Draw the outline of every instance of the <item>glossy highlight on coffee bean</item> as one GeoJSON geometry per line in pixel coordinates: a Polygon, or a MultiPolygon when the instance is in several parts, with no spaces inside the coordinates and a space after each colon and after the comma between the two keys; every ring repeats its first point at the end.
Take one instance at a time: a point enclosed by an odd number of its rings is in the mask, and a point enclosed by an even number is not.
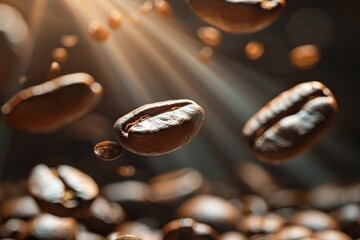
{"type": "Polygon", "coordinates": [[[282,93],[269,102],[247,121],[243,128],[243,135],[248,145],[257,158],[267,163],[278,164],[282,163],[290,159],[295,158],[309,151],[321,138],[332,123],[337,111],[337,102],[330,90],[324,85],[316,80],[311,82],[301,83],[282,93]]]}
{"type": "Polygon", "coordinates": [[[120,144],[114,141],[104,141],[97,143],[94,147],[94,154],[99,158],[103,160],[109,161],[114,160],[120,157],[122,153],[122,148],[120,144]]]}
{"type": "Polygon", "coordinates": [[[205,22],[220,29],[220,30],[231,33],[240,33],[244,34],[257,32],[265,28],[275,21],[281,14],[285,6],[285,0],[186,0],[187,3],[196,15],[205,22]]]}
{"type": "Polygon", "coordinates": [[[202,107],[197,104],[193,101],[184,99],[178,100],[171,100],[143,105],[118,119],[115,123],[113,129],[114,135],[121,145],[129,151],[139,155],[150,156],[154,156],[168,153],[180,148],[192,140],[198,132],[202,126],[205,118],[205,113],[202,107]]]}
{"type": "Polygon", "coordinates": [[[74,73],[72,74],[64,75],[38,85],[27,88],[17,93],[7,102],[2,106],[1,111],[8,125],[21,131],[33,133],[45,133],[52,132],[81,117],[94,108],[101,99],[103,90],[101,85],[95,81],[89,74],[83,73],[74,73]]]}

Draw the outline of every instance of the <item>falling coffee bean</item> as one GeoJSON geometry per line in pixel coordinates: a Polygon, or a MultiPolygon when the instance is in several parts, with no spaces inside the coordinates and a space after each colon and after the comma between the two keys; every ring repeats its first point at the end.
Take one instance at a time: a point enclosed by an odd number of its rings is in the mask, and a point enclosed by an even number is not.
{"type": "Polygon", "coordinates": [[[270,25],[272,23],[280,16],[285,6],[285,0],[207,0],[186,0],[186,1],[195,14],[202,20],[226,32],[235,33],[251,33],[259,31],[270,25]]]}
{"type": "Polygon", "coordinates": [[[7,102],[2,106],[1,111],[4,116],[6,123],[12,127],[22,131],[33,133],[45,133],[52,132],[81,117],[93,109],[100,100],[102,95],[102,86],[98,83],[89,75],[85,73],[74,73],[72,74],[64,75],[41,84],[24,89],[17,93],[7,102]]]}
{"type": "Polygon", "coordinates": [[[205,113],[201,106],[190,100],[182,99],[180,100],[172,100],[148,104],[140,107],[123,116],[116,121],[113,128],[115,137],[123,147],[130,151],[139,155],[152,156],[168,153],[180,148],[192,140],[198,132],[202,126],[205,118],[205,113]]]}
{"type": "Polygon", "coordinates": [[[267,163],[278,164],[285,162],[285,161],[299,156],[310,150],[320,139],[325,133],[334,118],[337,108],[337,103],[333,95],[329,89],[321,83],[316,81],[301,83],[277,96],[262,108],[253,116],[248,120],[243,129],[243,135],[249,147],[259,159],[267,163]]]}
{"type": "Polygon", "coordinates": [[[94,147],[94,154],[99,158],[103,160],[109,161],[114,160],[120,157],[122,153],[122,149],[121,145],[116,142],[112,141],[104,141],[97,143],[94,147]]]}

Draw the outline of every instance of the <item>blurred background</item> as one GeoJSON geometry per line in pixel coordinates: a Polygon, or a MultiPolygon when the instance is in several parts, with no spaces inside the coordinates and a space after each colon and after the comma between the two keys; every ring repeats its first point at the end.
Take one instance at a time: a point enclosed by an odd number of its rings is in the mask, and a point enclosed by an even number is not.
{"type": "Polygon", "coordinates": [[[360,2],[356,0],[317,0],[287,1],[285,9],[275,22],[263,30],[249,34],[235,34],[222,32],[223,42],[213,49],[213,56],[205,61],[199,61],[199,51],[204,45],[197,36],[198,27],[210,26],[197,17],[183,0],[168,0],[174,12],[167,19],[152,11],[146,14],[138,12],[143,0],[90,1],[0,0],[0,105],[4,104],[17,91],[46,81],[49,68],[52,61],[52,50],[61,46],[60,37],[65,34],[75,34],[78,38],[78,44],[68,50],[68,60],[61,64],[61,75],[77,72],[85,72],[93,76],[104,88],[103,99],[90,113],[54,132],[46,134],[31,134],[18,131],[5,125],[4,120],[0,117],[0,174],[3,182],[25,179],[36,164],[43,163],[52,166],[67,164],[77,167],[92,176],[100,185],[129,178],[146,180],[160,173],[180,168],[191,167],[195,168],[211,180],[237,184],[239,171],[248,164],[254,164],[271,174],[278,184],[287,187],[310,188],[325,183],[348,183],[360,180],[359,108],[360,96],[357,86],[359,80],[360,28],[360,2]],[[339,105],[339,112],[333,126],[318,143],[307,153],[282,165],[275,166],[259,162],[246,147],[241,132],[244,123],[265,104],[280,93],[299,83],[318,79],[334,93],[339,105]],[[114,140],[112,126],[118,118],[143,104],[176,98],[186,98],[194,100],[206,110],[205,124],[193,141],[176,151],[162,156],[152,157],[141,157],[126,151],[115,161],[102,161],[94,156],[93,149],[95,143],[106,140],[114,140]],[[321,53],[319,61],[307,70],[296,68],[288,58],[292,48],[306,44],[315,44],[321,53]],[[88,34],[88,25],[93,19],[101,23],[109,30],[109,38],[102,42],[96,41],[88,34]],[[264,45],[264,54],[259,58],[253,61],[245,53],[246,45],[251,41],[258,41],[264,45]],[[108,13],[116,7],[124,16],[121,28],[113,30],[107,26],[108,13]],[[131,177],[121,174],[121,168],[132,166],[137,170],[131,177]],[[19,81],[20,76],[26,76],[27,82],[19,81]]]}

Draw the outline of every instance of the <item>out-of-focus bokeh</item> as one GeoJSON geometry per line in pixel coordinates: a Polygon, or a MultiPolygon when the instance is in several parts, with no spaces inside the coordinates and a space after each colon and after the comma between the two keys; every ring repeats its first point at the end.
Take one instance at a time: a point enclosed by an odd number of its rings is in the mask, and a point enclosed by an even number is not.
{"type": "Polygon", "coordinates": [[[232,182],[247,163],[253,163],[267,170],[279,184],[289,187],[311,188],[323,183],[346,183],[360,180],[360,118],[359,109],[360,95],[357,86],[360,76],[359,66],[360,46],[360,2],[356,0],[317,0],[287,1],[285,9],[275,22],[263,30],[249,34],[235,34],[223,32],[221,44],[214,44],[212,57],[207,56],[205,61],[199,60],[199,52],[205,46],[198,36],[198,28],[210,26],[197,17],[183,0],[169,0],[166,5],[151,9],[149,1],[137,0],[90,1],[80,0],[30,0],[22,1],[0,0],[0,105],[4,104],[10,97],[20,90],[47,81],[51,72],[52,77],[78,72],[86,72],[104,87],[103,98],[94,110],[85,116],[52,133],[44,134],[30,134],[11,129],[0,117],[0,174],[3,181],[12,181],[26,178],[35,164],[42,163],[52,166],[67,164],[77,167],[90,175],[101,185],[126,178],[149,179],[159,173],[185,167],[194,167],[210,179],[232,182]],[[307,153],[282,165],[274,166],[259,162],[245,146],[241,133],[244,123],[265,104],[280,93],[299,83],[313,80],[321,81],[334,93],[339,105],[339,112],[333,125],[321,140],[307,153]],[[194,100],[204,108],[206,113],[205,124],[194,140],[177,151],[158,157],[143,157],[124,151],[121,157],[113,161],[102,161],[94,155],[93,148],[96,143],[107,140],[113,141],[112,125],[121,116],[143,104],[177,98],[186,98],[194,100]],[[318,48],[315,57],[296,58],[291,52],[296,47],[312,44],[318,48]],[[262,43],[262,55],[256,56],[247,49],[251,41],[262,43]],[[114,9],[118,9],[116,27],[108,26],[109,18],[114,9]],[[71,39],[64,40],[64,35],[73,35],[71,39]]]}

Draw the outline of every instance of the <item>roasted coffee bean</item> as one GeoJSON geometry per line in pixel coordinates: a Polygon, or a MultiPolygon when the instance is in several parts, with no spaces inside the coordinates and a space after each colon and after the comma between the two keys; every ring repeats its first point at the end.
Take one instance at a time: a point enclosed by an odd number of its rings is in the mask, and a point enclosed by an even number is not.
{"type": "Polygon", "coordinates": [[[178,208],[177,213],[177,217],[182,218],[190,218],[194,219],[199,222],[208,224],[209,225],[219,232],[222,232],[235,230],[235,223],[239,216],[239,212],[237,208],[233,205],[224,199],[215,196],[209,195],[198,195],[186,201],[178,208]]]}
{"type": "Polygon", "coordinates": [[[152,231],[150,227],[149,227],[143,223],[136,221],[129,221],[131,222],[126,222],[122,223],[116,228],[116,232],[120,234],[127,234],[134,235],[138,236],[143,239],[148,239],[151,234],[152,236],[152,231]]]}
{"type": "Polygon", "coordinates": [[[104,237],[101,235],[96,234],[88,231],[86,230],[79,230],[76,235],[76,240],[104,240],[104,237]]]}
{"type": "Polygon", "coordinates": [[[251,215],[242,218],[237,224],[237,228],[242,232],[248,235],[259,234],[257,233],[266,234],[278,232],[282,228],[285,223],[284,219],[279,215],[275,214],[271,213],[273,214],[268,214],[263,216],[251,215]]]}
{"type": "Polygon", "coordinates": [[[14,197],[7,200],[1,204],[0,211],[0,215],[2,219],[3,220],[7,220],[12,218],[16,218],[24,220],[29,220],[29,219],[34,217],[40,213],[39,207],[32,197],[28,196],[20,196],[18,197],[14,197]]]}
{"type": "Polygon", "coordinates": [[[182,99],[180,100],[172,100],[144,105],[119,118],[114,125],[114,135],[123,147],[132,152],[141,155],[154,156],[171,152],[181,147],[191,141],[200,129],[203,124],[205,116],[204,110],[197,104],[190,100],[182,99]]]}
{"type": "Polygon", "coordinates": [[[107,236],[108,237],[104,240],[140,240],[142,239],[134,235],[127,235],[129,234],[124,235],[120,233],[116,232],[114,232],[107,236]]]}
{"type": "Polygon", "coordinates": [[[54,131],[88,113],[100,101],[102,94],[102,87],[89,75],[85,73],[75,73],[62,76],[38,85],[22,90],[16,94],[6,103],[2,106],[1,110],[7,124],[19,130],[32,133],[45,133],[54,131]]]}
{"type": "Polygon", "coordinates": [[[116,202],[120,204],[125,210],[127,215],[130,219],[137,219],[143,217],[148,217],[150,213],[149,212],[150,208],[149,207],[148,196],[149,188],[147,184],[139,181],[130,180],[128,181],[124,181],[108,184],[102,188],[102,192],[105,198],[112,202],[116,202]]]}
{"type": "Polygon", "coordinates": [[[307,203],[306,192],[299,189],[280,189],[272,192],[267,200],[272,209],[276,209],[288,207],[300,208],[300,207],[308,205],[307,203]]]}
{"type": "Polygon", "coordinates": [[[271,239],[272,240],[291,240],[306,239],[312,237],[312,231],[304,227],[300,226],[287,226],[278,232],[274,234],[273,235],[271,239]]]}
{"type": "Polygon", "coordinates": [[[319,240],[352,240],[352,238],[346,234],[342,232],[335,230],[326,230],[324,231],[319,232],[315,234],[314,233],[314,237],[319,240]]]}
{"type": "Polygon", "coordinates": [[[226,32],[235,33],[251,33],[259,31],[270,25],[272,23],[280,16],[285,6],[285,0],[253,0],[249,1],[241,0],[236,1],[234,0],[187,0],[186,2],[198,17],[204,21],[226,32]]]}
{"type": "Polygon", "coordinates": [[[91,206],[89,210],[89,215],[81,219],[81,222],[85,225],[87,229],[95,233],[100,233],[98,234],[106,235],[113,231],[126,217],[125,212],[122,207],[118,204],[109,202],[102,197],[98,197],[91,206]]]}
{"type": "Polygon", "coordinates": [[[318,81],[313,81],[300,84],[284,92],[273,99],[248,120],[243,129],[243,135],[249,147],[259,159],[271,164],[279,164],[303,154],[310,150],[320,139],[325,133],[332,121],[337,110],[337,104],[335,98],[328,88],[318,81]]]}
{"type": "Polygon", "coordinates": [[[19,234],[25,225],[27,223],[23,220],[15,218],[14,218],[4,222],[1,226],[0,224],[0,237],[1,239],[8,238],[12,238],[17,239],[19,238],[19,234]]]}
{"type": "Polygon", "coordinates": [[[296,225],[300,225],[312,230],[313,231],[320,231],[330,229],[335,229],[339,228],[337,223],[332,217],[327,214],[317,210],[311,210],[304,210],[299,212],[294,215],[290,221],[292,224],[296,225]]]}
{"type": "Polygon", "coordinates": [[[184,169],[180,169],[165,173],[157,176],[149,180],[149,200],[153,202],[160,203],[169,203],[183,200],[197,193],[201,192],[205,184],[203,176],[199,172],[194,169],[188,168],[184,169]]]}
{"type": "Polygon", "coordinates": [[[247,195],[240,198],[242,204],[241,209],[242,214],[245,215],[251,214],[254,215],[261,215],[265,214],[268,210],[268,207],[264,199],[259,196],[255,195],[247,195]]]}
{"type": "Polygon", "coordinates": [[[203,43],[213,47],[220,45],[220,44],[222,41],[222,36],[221,32],[218,29],[208,26],[204,27],[202,27],[198,28],[197,33],[198,36],[203,43]]]}
{"type": "Polygon", "coordinates": [[[236,231],[229,231],[231,232],[226,232],[219,236],[219,240],[244,240],[248,239],[241,233],[236,231]]]}
{"type": "Polygon", "coordinates": [[[52,56],[53,60],[54,60],[59,63],[63,63],[66,62],[66,61],[68,57],[68,53],[66,49],[59,47],[61,48],[57,48],[53,49],[52,54],[52,56]]]}
{"type": "Polygon", "coordinates": [[[77,169],[67,165],[61,165],[56,168],[50,169],[45,164],[40,164],[33,169],[30,175],[28,183],[28,189],[39,205],[40,209],[46,212],[62,217],[72,216],[73,217],[80,218],[85,215],[87,215],[89,209],[94,200],[99,195],[99,190],[97,185],[91,177],[82,172],[77,169]]]}
{"type": "Polygon", "coordinates": [[[171,6],[168,2],[167,0],[155,0],[154,3],[155,10],[158,16],[159,16],[164,19],[167,19],[173,16],[173,10],[171,6]]]}
{"type": "Polygon", "coordinates": [[[104,141],[97,143],[94,147],[94,154],[99,158],[103,160],[109,161],[114,160],[120,157],[122,153],[122,148],[120,144],[114,141],[104,141]]]}
{"type": "Polygon", "coordinates": [[[183,218],[181,219],[177,219],[170,222],[165,225],[162,230],[163,232],[163,240],[185,240],[183,239],[192,240],[216,240],[218,237],[217,232],[208,225],[206,224],[199,223],[190,218],[183,218]]]}
{"type": "Polygon", "coordinates": [[[88,32],[93,39],[98,42],[102,42],[106,41],[109,37],[110,34],[109,33],[108,29],[106,28],[97,21],[95,20],[94,20],[90,22],[88,26],[88,32]]]}
{"type": "Polygon", "coordinates": [[[340,225],[341,230],[350,236],[354,239],[360,238],[360,205],[359,203],[357,204],[348,204],[338,209],[331,214],[337,221],[340,225]]]}
{"type": "Polygon", "coordinates": [[[112,9],[109,14],[108,23],[109,27],[113,29],[117,29],[121,27],[123,21],[123,17],[121,12],[120,11],[116,9],[112,9]]]}
{"type": "Polygon", "coordinates": [[[27,223],[20,235],[19,239],[24,240],[75,240],[76,238],[77,227],[77,223],[75,219],[71,218],[61,218],[45,213],[44,213],[39,215],[27,223]]]}

